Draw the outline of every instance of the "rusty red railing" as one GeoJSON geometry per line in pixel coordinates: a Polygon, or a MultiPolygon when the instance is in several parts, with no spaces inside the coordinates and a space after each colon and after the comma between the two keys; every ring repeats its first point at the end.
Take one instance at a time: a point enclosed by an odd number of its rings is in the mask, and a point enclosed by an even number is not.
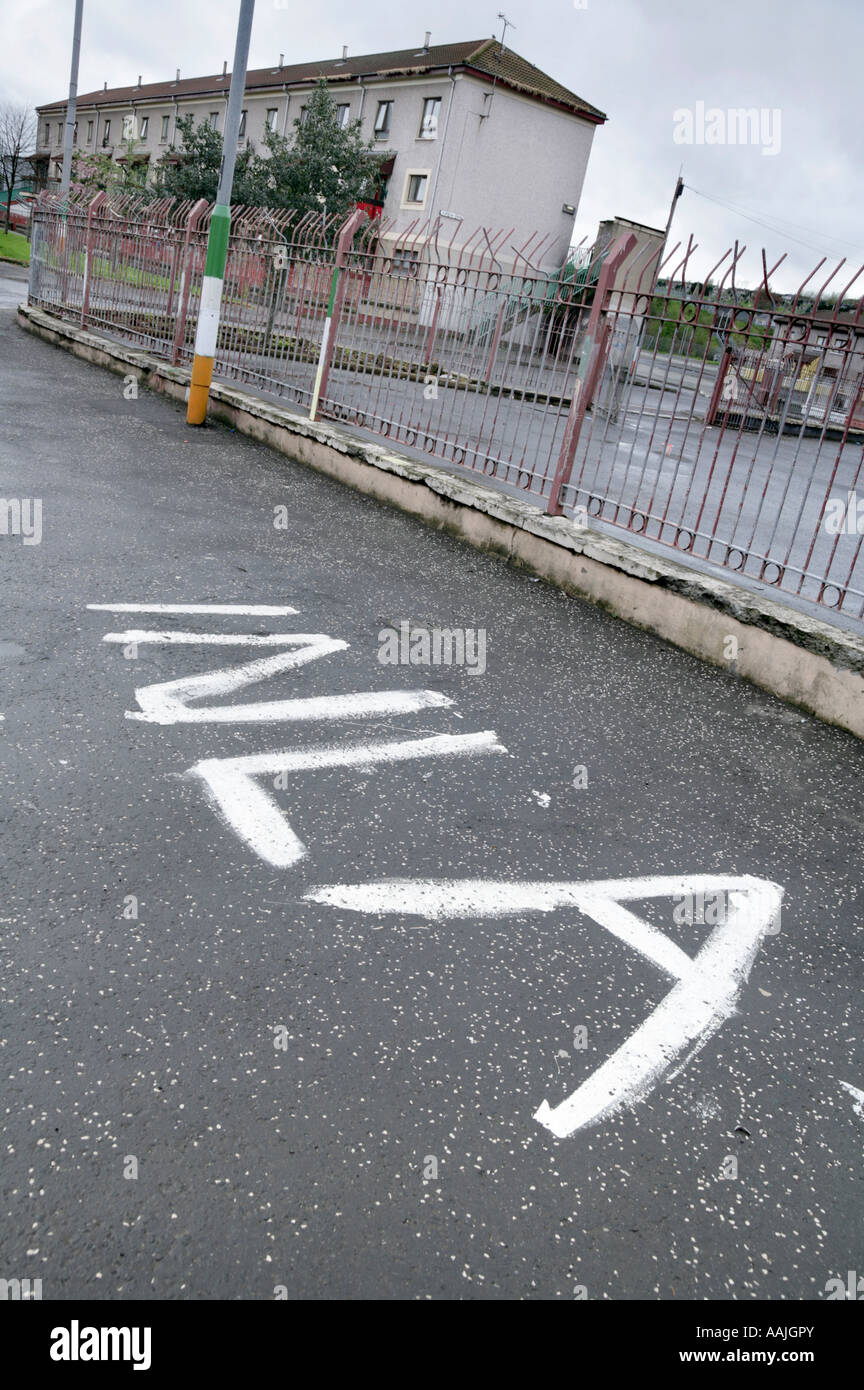
{"type": "MultiPolygon", "coordinates": [[[[625,531],[641,545],[671,549],[684,560],[787,595],[854,627],[864,620],[864,318],[861,299],[849,296],[861,273],[819,265],[791,295],[777,292],[763,251],[761,282],[745,290],[735,283],[745,248],[736,243],[698,284],[688,278],[696,247],[693,239],[664,251],[623,237],[612,247],[580,248],[561,265],[562,249],[537,236],[517,245],[507,230],[469,229],[450,217],[402,228],[356,214],[350,226],[331,217],[235,207],[215,368],[217,377],[241,380],[309,412],[338,244],[342,270],[320,386],[319,413],[530,499],[553,514],[577,515],[599,530],[625,531]]],[[[145,202],[101,196],[68,204],[44,194],[34,208],[30,302],[181,364],[191,361],[210,213],[207,203],[145,202]]]]}

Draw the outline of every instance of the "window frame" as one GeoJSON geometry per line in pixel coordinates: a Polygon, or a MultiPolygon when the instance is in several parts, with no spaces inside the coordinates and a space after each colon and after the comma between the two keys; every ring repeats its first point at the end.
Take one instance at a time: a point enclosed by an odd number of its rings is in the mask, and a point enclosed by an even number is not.
{"type": "Polygon", "coordinates": [[[424,140],[434,140],[438,138],[438,125],[442,98],[437,96],[423,98],[423,103],[421,114],[420,126],[417,138],[424,140]],[[431,130],[427,130],[427,122],[430,114],[434,117],[434,126],[431,130]],[[429,114],[429,107],[434,107],[434,111],[429,114]]]}
{"type": "Polygon", "coordinates": [[[416,209],[425,207],[428,195],[431,170],[427,169],[410,169],[406,171],[401,207],[405,209],[416,209]],[[412,182],[418,179],[423,179],[423,196],[420,200],[410,198],[412,182]]]}
{"type": "Polygon", "coordinates": [[[394,103],[392,97],[378,100],[378,108],[373,127],[373,134],[376,139],[389,139],[394,103]],[[385,114],[385,120],[381,123],[382,110],[385,114]]]}

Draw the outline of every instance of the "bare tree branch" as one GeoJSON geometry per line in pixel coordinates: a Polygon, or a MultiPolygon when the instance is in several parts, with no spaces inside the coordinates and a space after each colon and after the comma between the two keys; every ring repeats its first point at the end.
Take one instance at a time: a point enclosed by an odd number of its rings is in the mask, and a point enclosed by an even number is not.
{"type": "Polygon", "coordinates": [[[35,116],[31,109],[25,105],[10,103],[0,103],[0,185],[6,194],[6,214],[5,229],[8,233],[11,223],[12,195],[22,164],[35,147],[37,129],[35,116]]]}

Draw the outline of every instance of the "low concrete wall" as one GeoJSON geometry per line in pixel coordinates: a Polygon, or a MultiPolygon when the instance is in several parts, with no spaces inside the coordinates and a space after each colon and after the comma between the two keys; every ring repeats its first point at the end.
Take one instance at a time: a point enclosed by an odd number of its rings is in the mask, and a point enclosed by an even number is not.
{"type": "MultiPolygon", "coordinates": [[[[700,574],[670,559],[656,557],[628,543],[593,532],[567,519],[549,517],[537,507],[430,464],[411,461],[376,444],[366,442],[329,423],[315,423],[242,390],[215,382],[211,391],[210,415],[314,469],[458,536],[481,549],[494,551],[577,597],[595,602],[611,613],[753,683],[825,721],[864,738],[864,640],[728,582],[700,574]]],[[[137,380],[144,386],[182,401],[188,394],[189,372],[71,325],[30,306],[19,307],[20,326],[84,359],[137,380]]]]}

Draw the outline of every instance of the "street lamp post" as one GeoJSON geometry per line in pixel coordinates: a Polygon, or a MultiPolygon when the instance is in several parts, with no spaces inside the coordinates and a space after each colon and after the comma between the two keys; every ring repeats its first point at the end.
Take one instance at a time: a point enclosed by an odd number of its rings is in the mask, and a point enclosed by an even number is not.
{"type": "Polygon", "coordinates": [[[76,0],[73,33],[73,41],[69,91],[64,132],[64,140],[61,185],[61,195],[65,202],[68,198],[71,179],[71,166],[76,118],[77,90],[81,31],[82,25],[83,0],[76,0]]]}
{"type": "Polygon", "coordinates": [[[216,201],[210,220],[204,276],[202,285],[187,414],[187,424],[200,425],[205,422],[217,342],[231,217],[230,204],[246,76],[249,47],[255,0],[241,0],[236,42],[223,140],[223,151],[216,201]]]}

